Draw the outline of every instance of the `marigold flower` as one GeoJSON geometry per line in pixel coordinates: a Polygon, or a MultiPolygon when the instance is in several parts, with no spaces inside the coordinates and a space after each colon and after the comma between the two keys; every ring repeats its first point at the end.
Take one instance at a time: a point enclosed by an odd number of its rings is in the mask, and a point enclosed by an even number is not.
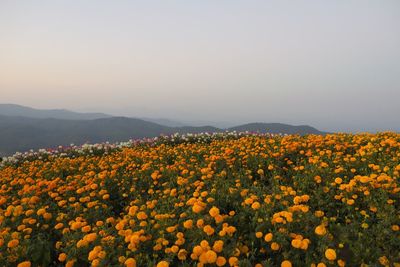
{"type": "Polygon", "coordinates": [[[58,259],[60,262],[64,262],[66,260],[67,256],[67,254],[65,253],[60,253],[58,257],[58,259]]]}
{"type": "Polygon", "coordinates": [[[238,265],[239,261],[237,257],[230,257],[228,260],[228,262],[230,266],[234,266],[238,265]]]}
{"type": "Polygon", "coordinates": [[[218,208],[214,206],[215,207],[213,207],[209,210],[209,214],[213,217],[217,217],[215,216],[219,215],[220,212],[218,208]]]}
{"type": "Polygon", "coordinates": [[[274,242],[272,242],[270,246],[272,250],[276,251],[280,249],[280,245],[278,243],[274,242]]]}
{"type": "Polygon", "coordinates": [[[315,232],[317,235],[321,235],[321,236],[326,234],[327,233],[326,229],[324,225],[319,225],[315,228],[315,232]]]}
{"type": "Polygon", "coordinates": [[[207,263],[212,263],[216,262],[217,258],[217,254],[212,250],[210,250],[206,252],[205,255],[206,255],[207,263]]]}
{"type": "Polygon", "coordinates": [[[144,212],[142,211],[137,213],[137,218],[140,220],[144,220],[148,218],[147,214],[144,212]]]}
{"type": "Polygon", "coordinates": [[[336,254],[335,250],[334,250],[330,248],[328,248],[325,252],[325,257],[329,260],[335,260],[336,258],[336,254]]]}
{"type": "Polygon", "coordinates": [[[31,262],[29,261],[25,261],[20,263],[16,266],[19,267],[31,267],[31,262]]]}
{"type": "Polygon", "coordinates": [[[268,233],[264,236],[264,240],[267,242],[268,242],[272,241],[273,237],[273,234],[272,233],[268,233]]]}
{"type": "Polygon", "coordinates": [[[215,241],[213,245],[213,249],[214,251],[219,253],[222,252],[224,243],[222,240],[218,240],[216,241],[215,241]]]}
{"type": "Polygon", "coordinates": [[[13,248],[18,246],[19,244],[19,240],[17,239],[13,239],[9,241],[7,245],[8,248],[13,248]]]}
{"type": "Polygon", "coordinates": [[[224,257],[220,256],[218,256],[216,261],[216,265],[219,266],[224,266],[226,263],[226,259],[224,257]]]}
{"type": "Polygon", "coordinates": [[[281,267],[292,267],[292,263],[288,260],[285,260],[281,263],[281,267]]]}
{"type": "Polygon", "coordinates": [[[169,267],[169,263],[166,261],[159,261],[161,262],[157,263],[156,267],[169,267]]]}

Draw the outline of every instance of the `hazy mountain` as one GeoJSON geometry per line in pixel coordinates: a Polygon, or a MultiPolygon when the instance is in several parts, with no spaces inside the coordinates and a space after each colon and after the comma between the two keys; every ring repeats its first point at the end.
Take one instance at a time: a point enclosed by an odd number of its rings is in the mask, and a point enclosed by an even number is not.
{"type": "MultiPolygon", "coordinates": [[[[210,126],[196,127],[187,126],[183,127],[169,127],[139,119],[120,117],[103,118],[92,120],[76,120],[46,119],[39,119],[35,118],[3,116],[0,115],[0,155],[3,156],[12,154],[17,151],[26,151],[30,149],[49,148],[56,147],[60,145],[69,145],[72,143],[79,145],[86,142],[93,143],[103,142],[107,141],[114,142],[147,137],[155,137],[163,134],[167,135],[177,133],[221,132],[225,130],[210,126]]],[[[294,133],[305,134],[309,133],[318,134],[323,133],[309,126],[293,126],[281,124],[266,124],[258,123],[234,127],[227,130],[259,132],[286,133],[294,133]]]]}
{"type": "Polygon", "coordinates": [[[221,131],[220,129],[209,127],[169,127],[138,119],[122,117],[115,117],[90,120],[78,120],[44,119],[31,118],[16,116],[4,116],[0,115],[0,155],[2,156],[11,154],[17,151],[26,151],[30,149],[49,148],[56,147],[60,145],[81,144],[86,142],[95,143],[108,141],[112,142],[123,141],[147,137],[155,137],[162,134],[169,135],[177,132],[182,133],[198,133],[208,131],[221,131]]]}
{"type": "Polygon", "coordinates": [[[242,132],[244,131],[266,133],[264,132],[276,133],[299,134],[325,134],[310,126],[293,126],[285,124],[275,123],[252,123],[238,126],[226,129],[212,126],[183,126],[178,122],[166,119],[153,119],[153,122],[142,119],[122,117],[111,117],[110,115],[99,113],[81,113],[64,110],[42,110],[34,109],[17,105],[5,104],[0,104],[0,156],[10,155],[18,151],[23,152],[31,149],[48,148],[52,148],[62,145],[69,145],[72,143],[79,145],[84,143],[115,142],[148,137],[155,137],[162,134],[167,135],[175,133],[190,133],[234,131],[242,132]],[[161,123],[155,123],[154,121],[158,121],[161,123]]]}
{"type": "Polygon", "coordinates": [[[101,113],[80,113],[67,110],[63,109],[37,109],[29,107],[13,104],[0,104],[0,115],[9,116],[19,116],[33,118],[51,118],[71,120],[90,120],[94,119],[111,117],[113,116],[101,113]]]}
{"type": "Polygon", "coordinates": [[[227,129],[230,131],[235,131],[240,132],[247,131],[251,132],[268,133],[276,133],[297,134],[303,135],[306,134],[326,134],[310,126],[304,125],[298,126],[294,126],[286,124],[276,123],[250,123],[246,124],[229,128],[227,129]]]}
{"type": "Polygon", "coordinates": [[[164,126],[173,127],[181,127],[189,125],[193,125],[191,124],[186,124],[182,122],[168,119],[164,118],[153,118],[143,117],[139,119],[159,124],[164,126]]]}

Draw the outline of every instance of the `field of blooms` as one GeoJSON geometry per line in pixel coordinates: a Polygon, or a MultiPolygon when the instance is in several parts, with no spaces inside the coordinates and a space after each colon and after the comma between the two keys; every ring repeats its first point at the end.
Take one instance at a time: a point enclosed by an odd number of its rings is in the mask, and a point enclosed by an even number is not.
{"type": "Polygon", "coordinates": [[[298,136],[268,135],[225,133],[166,137],[112,145],[108,144],[62,148],[52,151],[30,152],[3,159],[0,166],[0,266],[200,266],[400,266],[400,134],[390,133],[368,134],[339,134],[298,136]]]}

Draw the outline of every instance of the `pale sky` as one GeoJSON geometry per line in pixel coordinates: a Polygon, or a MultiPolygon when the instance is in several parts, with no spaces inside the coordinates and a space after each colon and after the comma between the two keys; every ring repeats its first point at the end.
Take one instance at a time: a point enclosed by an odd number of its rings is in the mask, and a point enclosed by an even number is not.
{"type": "Polygon", "coordinates": [[[322,130],[335,131],[353,131],[400,130],[400,1],[394,0],[279,1],[217,0],[104,1],[98,0],[72,1],[30,1],[0,0],[0,103],[13,103],[39,108],[64,108],[80,111],[94,111],[138,117],[161,117],[179,120],[225,121],[234,123],[253,122],[278,122],[294,124],[308,124],[322,130]]]}

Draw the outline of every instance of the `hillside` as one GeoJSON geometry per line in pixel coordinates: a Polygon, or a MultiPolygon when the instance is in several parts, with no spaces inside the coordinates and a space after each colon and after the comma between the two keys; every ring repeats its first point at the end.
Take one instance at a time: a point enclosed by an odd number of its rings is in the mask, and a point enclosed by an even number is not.
{"type": "Polygon", "coordinates": [[[383,133],[379,134],[341,134],[296,136],[236,134],[195,135],[189,142],[179,135],[154,141],[115,147],[109,145],[67,149],[60,153],[56,151],[23,156],[7,160],[0,165],[0,226],[0,266],[32,267],[37,266],[149,266],[153,267],[186,266],[279,266],[283,267],[312,266],[324,267],[337,266],[400,266],[399,221],[400,163],[399,158],[400,134],[383,133]]]}
{"type": "Polygon", "coordinates": [[[32,149],[47,148],[53,148],[60,145],[66,146],[72,143],[79,145],[84,143],[115,142],[148,137],[155,137],[161,135],[169,135],[175,133],[196,133],[207,132],[240,131],[280,133],[297,134],[322,134],[324,133],[308,126],[294,126],[282,124],[268,124],[260,123],[248,124],[226,129],[222,129],[210,126],[194,127],[190,126],[178,127],[169,127],[139,119],[122,117],[113,117],[88,120],[71,120],[48,118],[44,119],[23,117],[19,116],[4,116],[0,115],[0,156],[4,156],[12,154],[18,151],[21,152],[32,149]]]}
{"type": "Polygon", "coordinates": [[[44,110],[11,104],[0,104],[0,157],[9,155],[18,151],[23,152],[31,149],[48,148],[53,148],[59,146],[67,146],[72,143],[79,145],[86,143],[116,142],[149,137],[148,138],[179,133],[222,132],[226,131],[270,133],[297,134],[325,134],[310,126],[295,126],[277,123],[251,123],[225,129],[211,126],[185,126],[180,122],[167,119],[145,119],[122,117],[115,117],[101,113],[81,113],[62,109],[44,110]]]}
{"type": "Polygon", "coordinates": [[[307,134],[324,134],[324,133],[310,126],[305,125],[297,126],[279,123],[249,123],[243,125],[232,127],[227,130],[232,131],[236,131],[241,132],[246,131],[264,133],[277,133],[294,134],[298,134],[302,135],[307,134]]]}
{"type": "Polygon", "coordinates": [[[48,148],[53,148],[62,145],[69,145],[72,143],[80,145],[87,142],[92,143],[125,141],[131,139],[136,139],[148,137],[155,137],[161,135],[169,135],[175,133],[196,133],[210,131],[215,132],[221,130],[211,127],[168,127],[138,119],[122,117],[115,117],[90,120],[72,120],[50,119],[39,119],[23,117],[0,116],[0,156],[9,155],[17,151],[26,151],[31,149],[48,148]]]}

